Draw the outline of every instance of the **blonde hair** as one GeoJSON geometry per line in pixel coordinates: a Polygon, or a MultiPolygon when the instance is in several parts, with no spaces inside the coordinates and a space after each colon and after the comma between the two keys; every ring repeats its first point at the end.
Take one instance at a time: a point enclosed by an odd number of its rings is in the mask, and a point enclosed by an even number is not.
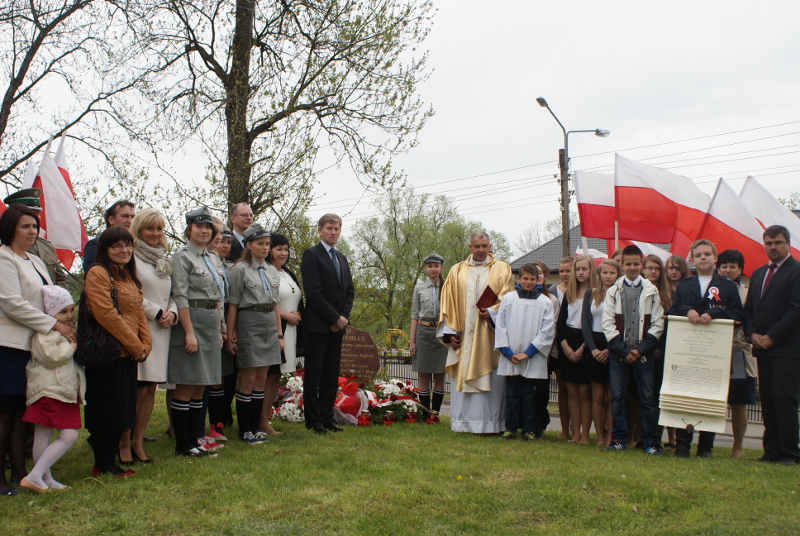
{"type": "Polygon", "coordinates": [[[322,228],[328,223],[337,223],[341,228],[342,224],[342,219],[338,215],[331,213],[327,213],[320,218],[318,224],[318,229],[322,228]]]}
{"type": "Polygon", "coordinates": [[[699,239],[691,244],[690,249],[690,255],[693,259],[695,249],[700,246],[704,245],[710,247],[714,256],[717,257],[717,251],[715,245],[710,241],[706,239],[699,239]]]}
{"type": "MultiPolygon", "coordinates": [[[[166,221],[159,211],[152,208],[146,208],[137,213],[131,222],[130,233],[132,234],[135,245],[141,241],[139,234],[141,230],[151,226],[160,226],[163,230],[166,226],[166,221]]],[[[158,244],[166,251],[168,251],[168,243],[164,232],[158,244]]]]}
{"type": "Polygon", "coordinates": [[[589,279],[585,284],[587,288],[592,288],[596,287],[596,280],[597,276],[594,267],[594,260],[591,256],[584,254],[576,256],[572,262],[572,270],[567,285],[567,291],[566,293],[568,304],[574,303],[577,299],[584,297],[578,295],[579,293],[581,284],[577,281],[576,268],[578,262],[587,262],[589,265],[589,279]]]}
{"type": "MultiPolygon", "coordinates": [[[[598,306],[604,299],[606,292],[611,285],[606,286],[601,277],[598,277],[597,287],[596,285],[594,288],[592,296],[595,307],[598,306]]],[[[612,267],[617,271],[617,280],[621,275],[621,270],[618,262],[612,259],[603,259],[600,264],[601,269],[604,264],[612,267]]]]}

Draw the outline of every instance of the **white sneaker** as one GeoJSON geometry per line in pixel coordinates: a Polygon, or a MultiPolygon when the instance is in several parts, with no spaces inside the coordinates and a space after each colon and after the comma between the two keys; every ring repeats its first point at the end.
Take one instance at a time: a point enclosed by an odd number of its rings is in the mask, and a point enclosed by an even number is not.
{"type": "Polygon", "coordinates": [[[268,442],[269,438],[268,434],[262,431],[257,431],[253,434],[255,438],[263,440],[263,442],[268,442]]]}
{"type": "Polygon", "coordinates": [[[266,441],[261,438],[256,436],[254,433],[249,431],[244,433],[242,440],[247,443],[253,445],[258,445],[262,444],[266,441]]]}

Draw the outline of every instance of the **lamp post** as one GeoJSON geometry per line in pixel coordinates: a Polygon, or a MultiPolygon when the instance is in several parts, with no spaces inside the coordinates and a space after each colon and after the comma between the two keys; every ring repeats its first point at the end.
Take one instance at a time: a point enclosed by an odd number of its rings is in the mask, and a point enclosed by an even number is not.
{"type": "Polygon", "coordinates": [[[545,107],[556,121],[562,130],[564,137],[564,148],[559,151],[560,182],[561,190],[562,234],[562,256],[571,256],[570,238],[569,233],[570,229],[569,212],[570,203],[569,180],[569,166],[568,139],[570,134],[575,133],[593,133],[599,137],[606,137],[610,135],[610,131],[602,129],[586,130],[574,130],[568,131],[557,117],[549,106],[546,100],[542,97],[538,97],[536,100],[541,107],[545,107]]]}

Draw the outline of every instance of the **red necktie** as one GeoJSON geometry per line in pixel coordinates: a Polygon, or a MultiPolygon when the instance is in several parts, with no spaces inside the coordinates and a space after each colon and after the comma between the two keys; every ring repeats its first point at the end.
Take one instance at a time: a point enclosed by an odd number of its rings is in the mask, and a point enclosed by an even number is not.
{"type": "Polygon", "coordinates": [[[762,296],[770,283],[772,279],[777,268],[777,264],[771,263],[769,266],[768,272],[764,280],[762,287],[762,296]]]}

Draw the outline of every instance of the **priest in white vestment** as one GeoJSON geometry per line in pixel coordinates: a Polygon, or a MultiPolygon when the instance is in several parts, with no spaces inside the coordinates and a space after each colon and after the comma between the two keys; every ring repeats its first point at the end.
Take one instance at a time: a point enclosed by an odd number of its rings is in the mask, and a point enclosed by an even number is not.
{"type": "Polygon", "coordinates": [[[496,260],[491,253],[490,236],[484,232],[475,232],[470,236],[469,247],[471,254],[469,258],[452,267],[441,292],[441,320],[439,326],[439,335],[449,350],[445,370],[452,378],[450,407],[452,431],[480,434],[501,433],[504,429],[505,407],[505,379],[496,374],[500,355],[494,348],[493,314],[495,315],[503,295],[514,290],[514,281],[511,269],[507,263],[496,260]]]}

